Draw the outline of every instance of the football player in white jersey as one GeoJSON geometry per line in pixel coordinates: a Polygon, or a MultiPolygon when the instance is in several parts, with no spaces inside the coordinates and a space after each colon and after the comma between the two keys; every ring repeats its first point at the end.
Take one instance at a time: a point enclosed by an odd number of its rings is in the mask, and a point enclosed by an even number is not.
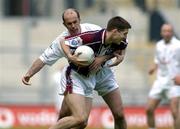
{"type": "Polygon", "coordinates": [[[178,61],[178,56],[180,56],[176,53],[180,50],[180,41],[173,36],[173,29],[171,25],[169,24],[163,24],[161,28],[161,35],[163,39],[158,42],[157,42],[154,62],[155,62],[154,66],[149,70],[149,74],[153,74],[157,69],[157,78],[154,83],[151,89],[149,94],[148,105],[146,110],[147,116],[147,123],[149,127],[149,129],[156,129],[155,124],[155,109],[157,108],[160,103],[162,99],[167,98],[170,100],[170,107],[174,121],[174,123],[175,123],[178,116],[178,110],[179,106],[178,106],[180,94],[180,86],[176,85],[174,81],[174,76],[178,69],[176,68],[180,68],[180,64],[178,61]]]}
{"type": "MultiPolygon", "coordinates": [[[[65,56],[61,48],[61,46],[59,43],[65,36],[77,34],[82,32],[101,29],[99,26],[91,24],[80,24],[80,16],[78,11],[74,9],[66,9],[62,15],[63,23],[67,29],[68,30],[64,32],[53,41],[50,47],[47,48],[44,52],[39,58],[35,60],[31,67],[25,75],[23,76],[22,81],[25,85],[30,85],[30,83],[29,81],[31,77],[39,71],[46,65],[51,65],[55,63],[60,58],[65,56]]],[[[117,108],[111,106],[112,104],[115,100],[109,100],[109,98],[111,98],[117,93],[110,93],[112,94],[107,94],[103,96],[103,97],[107,104],[112,107],[111,109],[114,115],[118,114],[118,112],[117,108]]],[[[64,102],[60,111],[59,118],[59,119],[63,117],[71,114],[71,113],[64,102]]],[[[125,51],[124,51],[120,54],[115,53],[114,56],[116,56],[116,60],[109,66],[115,66],[119,64],[123,59],[124,57],[125,51]]],[[[98,69],[104,61],[110,59],[109,57],[105,58],[102,58],[104,59],[99,58],[96,60],[95,61],[96,67],[94,67],[94,69],[98,69]]],[[[90,108],[91,108],[91,105],[88,105],[88,103],[85,105],[90,108]]],[[[102,90],[104,89],[100,88],[98,89],[102,90]]]]}

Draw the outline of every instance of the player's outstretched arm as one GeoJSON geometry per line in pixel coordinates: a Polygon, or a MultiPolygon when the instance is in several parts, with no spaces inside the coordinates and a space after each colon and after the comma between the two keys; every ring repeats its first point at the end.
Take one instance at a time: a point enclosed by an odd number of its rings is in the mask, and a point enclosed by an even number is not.
{"type": "Polygon", "coordinates": [[[44,67],[45,63],[43,63],[39,58],[37,59],[36,59],[34,63],[32,65],[28,71],[22,78],[22,82],[26,85],[31,85],[30,81],[29,83],[31,77],[39,71],[44,67]]]}
{"type": "Polygon", "coordinates": [[[60,42],[59,42],[62,49],[67,58],[67,59],[71,60],[72,55],[70,49],[70,47],[69,46],[65,44],[65,40],[60,40],[60,42]]]}

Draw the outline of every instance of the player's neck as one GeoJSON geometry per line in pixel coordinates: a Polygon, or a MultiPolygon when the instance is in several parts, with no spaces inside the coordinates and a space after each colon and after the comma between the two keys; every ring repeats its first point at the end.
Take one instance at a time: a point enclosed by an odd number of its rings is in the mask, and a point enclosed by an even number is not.
{"type": "Polygon", "coordinates": [[[106,33],[105,40],[104,44],[106,45],[110,45],[112,42],[112,35],[111,37],[112,34],[111,33],[107,31],[106,33]]]}

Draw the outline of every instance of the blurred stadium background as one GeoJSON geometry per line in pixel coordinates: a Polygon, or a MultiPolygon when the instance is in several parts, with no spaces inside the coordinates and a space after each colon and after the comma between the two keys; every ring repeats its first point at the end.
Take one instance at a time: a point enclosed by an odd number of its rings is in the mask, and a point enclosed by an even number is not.
{"type": "MultiPolygon", "coordinates": [[[[153,60],[155,42],[160,39],[159,30],[160,32],[160,26],[165,22],[170,22],[174,27],[176,36],[180,38],[180,26],[179,28],[180,19],[179,15],[180,11],[180,0],[0,0],[0,128],[7,128],[12,126],[7,121],[8,115],[14,111],[18,113],[28,108],[26,112],[31,112],[31,109],[35,108],[35,112],[44,107],[51,111],[56,103],[57,92],[58,88],[54,81],[54,74],[61,69],[66,63],[66,59],[60,59],[56,64],[51,67],[45,67],[42,71],[35,75],[32,81],[32,86],[26,88],[21,82],[21,78],[32,63],[51,43],[65,28],[62,24],[61,15],[64,9],[71,7],[78,9],[80,11],[82,22],[94,23],[103,27],[104,27],[111,16],[119,15],[127,19],[131,23],[132,27],[128,36],[129,44],[124,62],[118,66],[114,68],[116,76],[120,86],[123,101],[128,113],[132,110],[133,107],[141,107],[134,111],[140,111],[143,115],[146,104],[148,92],[154,80],[155,76],[148,76],[147,72],[153,60]],[[8,109],[13,110],[8,113],[8,109]]],[[[103,111],[106,106],[100,97],[99,98],[95,92],[94,109],[99,110],[100,106],[103,111]]],[[[168,122],[168,127],[172,125],[170,117],[168,122]]],[[[145,119],[145,115],[141,116],[145,119]]],[[[143,123],[143,127],[147,124],[143,123]]],[[[138,127],[141,125],[134,125],[138,127]]],[[[165,105],[166,101],[162,104],[165,105]]]]}

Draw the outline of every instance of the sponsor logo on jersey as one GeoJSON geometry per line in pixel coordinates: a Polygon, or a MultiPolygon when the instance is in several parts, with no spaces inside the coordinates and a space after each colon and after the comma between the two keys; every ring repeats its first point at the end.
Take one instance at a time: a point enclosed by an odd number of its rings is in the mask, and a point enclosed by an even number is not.
{"type": "Polygon", "coordinates": [[[82,39],[79,37],[74,37],[76,38],[66,40],[65,43],[66,44],[67,44],[72,47],[77,47],[81,45],[82,45],[82,39]]]}

